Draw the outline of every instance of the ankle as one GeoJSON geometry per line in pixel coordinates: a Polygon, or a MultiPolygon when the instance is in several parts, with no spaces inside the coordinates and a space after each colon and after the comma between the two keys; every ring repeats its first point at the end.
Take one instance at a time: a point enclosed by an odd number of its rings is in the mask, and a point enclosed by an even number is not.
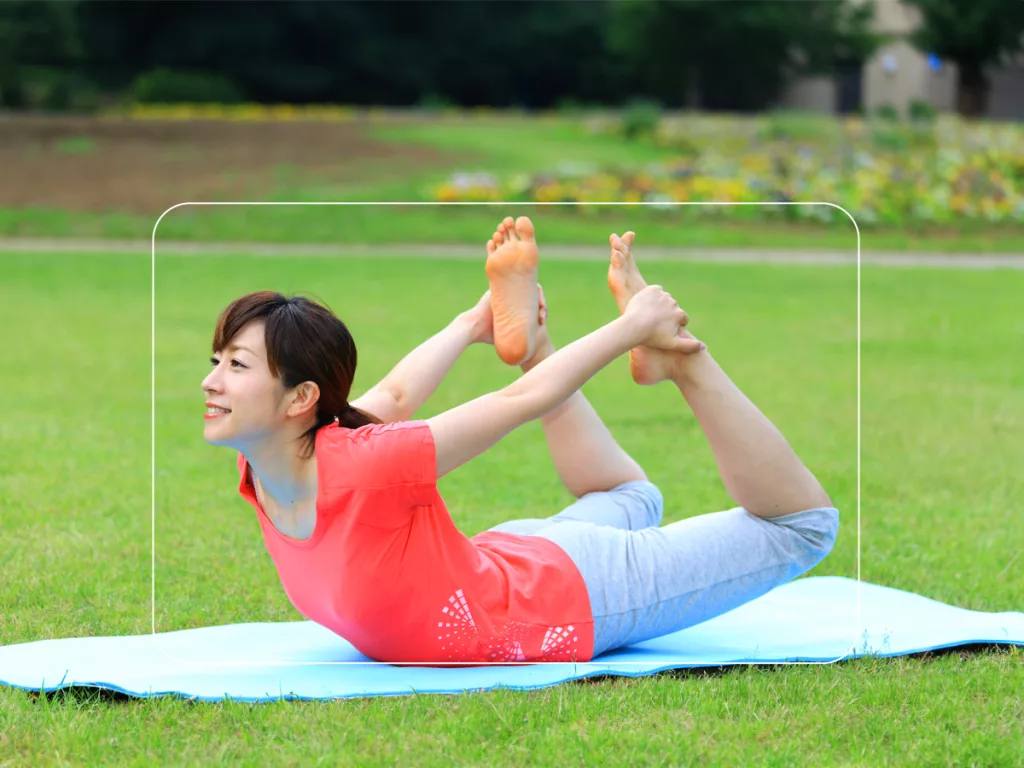
{"type": "Polygon", "coordinates": [[[555,348],[547,332],[546,327],[542,326],[538,329],[535,345],[534,355],[520,366],[524,373],[528,371],[555,352],[555,348]]]}
{"type": "Polygon", "coordinates": [[[693,388],[707,370],[712,361],[709,351],[705,349],[699,352],[687,354],[678,353],[674,355],[671,379],[681,391],[685,392],[693,388]]]}

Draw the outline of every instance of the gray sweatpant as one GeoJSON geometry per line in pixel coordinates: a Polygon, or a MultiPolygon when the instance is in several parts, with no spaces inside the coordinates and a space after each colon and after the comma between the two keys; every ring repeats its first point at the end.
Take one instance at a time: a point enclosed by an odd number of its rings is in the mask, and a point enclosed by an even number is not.
{"type": "Polygon", "coordinates": [[[834,508],[811,509],[772,519],[762,519],[739,507],[726,511],[694,517],[660,527],[664,501],[658,488],[647,481],[624,483],[609,491],[586,494],[553,518],[512,520],[490,530],[545,537],[563,548],[581,571],[588,592],[595,621],[594,656],[609,650],[681,630],[727,612],[810,570],[831,551],[838,530],[839,512],[834,508]]]}

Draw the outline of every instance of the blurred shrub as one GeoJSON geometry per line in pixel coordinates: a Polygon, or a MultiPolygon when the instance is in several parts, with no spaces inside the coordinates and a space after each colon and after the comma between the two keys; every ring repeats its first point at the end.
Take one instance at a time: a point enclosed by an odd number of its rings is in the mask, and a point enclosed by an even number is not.
{"type": "Polygon", "coordinates": [[[903,127],[886,123],[873,125],[870,135],[872,145],[876,148],[891,152],[901,152],[909,149],[913,143],[911,133],[903,127]]]}
{"type": "Polygon", "coordinates": [[[21,85],[23,106],[32,109],[50,111],[90,111],[99,107],[100,97],[98,89],[77,73],[53,68],[26,68],[22,74],[23,79],[21,85]]]}
{"type": "Polygon", "coordinates": [[[556,112],[560,115],[572,119],[584,118],[588,113],[595,111],[595,108],[574,97],[568,97],[559,100],[555,108],[556,112]]]}
{"type": "Polygon", "coordinates": [[[900,118],[898,110],[892,104],[884,104],[875,108],[874,112],[874,116],[881,120],[893,123],[899,122],[900,118]]]}
{"type": "Polygon", "coordinates": [[[161,68],[140,74],[132,83],[129,90],[133,100],[138,103],[226,103],[230,104],[243,102],[243,94],[231,80],[221,75],[199,72],[161,68]]]}
{"type": "Polygon", "coordinates": [[[420,98],[418,105],[420,109],[430,112],[439,112],[451,110],[454,106],[452,102],[442,95],[435,93],[427,93],[420,98]]]}
{"type": "Polygon", "coordinates": [[[806,141],[829,140],[835,138],[839,131],[839,124],[830,116],[807,112],[779,110],[769,114],[764,130],[765,138],[777,140],[789,140],[806,141]]]}
{"type": "Polygon", "coordinates": [[[911,121],[921,123],[929,123],[933,122],[936,116],[936,110],[927,102],[920,100],[912,100],[909,105],[908,114],[911,121]]]}
{"type": "Polygon", "coordinates": [[[621,129],[624,136],[629,140],[634,140],[644,137],[652,137],[656,134],[662,115],[661,105],[656,101],[645,99],[638,99],[628,102],[621,118],[621,129]]]}

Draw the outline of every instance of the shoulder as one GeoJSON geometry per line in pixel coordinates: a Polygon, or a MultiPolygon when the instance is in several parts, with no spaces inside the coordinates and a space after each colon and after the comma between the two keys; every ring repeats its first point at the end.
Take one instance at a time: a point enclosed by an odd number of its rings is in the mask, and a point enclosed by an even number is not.
{"type": "Polygon", "coordinates": [[[316,450],[318,461],[327,469],[345,470],[343,475],[358,483],[384,484],[433,480],[435,459],[433,438],[429,427],[424,420],[381,424],[371,424],[355,429],[347,429],[335,423],[323,428],[317,433],[316,450]]]}
{"type": "Polygon", "coordinates": [[[321,444],[327,447],[345,447],[358,448],[364,446],[400,445],[406,443],[417,443],[430,438],[430,428],[425,420],[395,422],[384,424],[370,424],[354,429],[349,429],[334,423],[323,428],[317,433],[316,446],[319,450],[321,444]]]}

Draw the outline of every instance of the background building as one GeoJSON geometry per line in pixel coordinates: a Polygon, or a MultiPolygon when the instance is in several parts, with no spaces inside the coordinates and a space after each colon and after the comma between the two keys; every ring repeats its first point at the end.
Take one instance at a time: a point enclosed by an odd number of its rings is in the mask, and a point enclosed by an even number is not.
{"type": "MultiPolygon", "coordinates": [[[[912,102],[921,101],[941,112],[954,112],[956,103],[957,70],[955,65],[921,52],[910,43],[909,36],[922,23],[917,9],[903,4],[898,0],[876,0],[875,29],[889,38],[861,68],[831,76],[797,78],[783,92],[781,105],[787,108],[842,113],[863,109],[868,112],[889,104],[905,115],[912,102]]],[[[1024,119],[1024,56],[1019,55],[1000,68],[988,70],[990,89],[985,117],[1003,119],[1024,119]]]]}

